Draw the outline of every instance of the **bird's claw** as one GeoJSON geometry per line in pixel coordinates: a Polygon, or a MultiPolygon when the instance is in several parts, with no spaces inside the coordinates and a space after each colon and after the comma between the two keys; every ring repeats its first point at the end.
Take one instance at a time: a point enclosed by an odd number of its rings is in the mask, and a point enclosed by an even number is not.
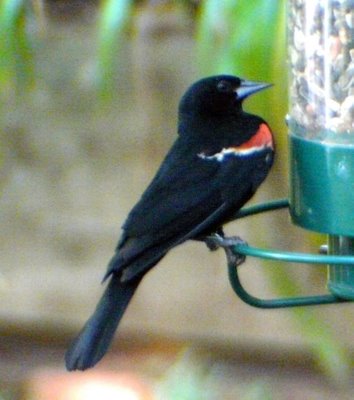
{"type": "Polygon", "coordinates": [[[215,239],[216,233],[215,236],[209,236],[204,238],[204,241],[206,245],[210,251],[215,251],[221,247],[215,239]]]}
{"type": "Polygon", "coordinates": [[[226,254],[228,265],[231,265],[236,267],[242,264],[246,261],[246,256],[242,254],[233,252],[230,247],[225,247],[224,249],[226,254]]]}
{"type": "Polygon", "coordinates": [[[320,254],[328,255],[329,251],[328,246],[328,244],[324,244],[320,246],[319,251],[320,254]]]}
{"type": "Polygon", "coordinates": [[[210,250],[214,251],[221,247],[224,249],[229,264],[236,266],[241,265],[246,260],[246,256],[242,254],[235,252],[232,248],[233,246],[242,244],[247,245],[248,244],[244,240],[237,236],[227,237],[222,236],[216,233],[216,234],[207,237],[205,240],[207,246],[210,250]]]}
{"type": "Polygon", "coordinates": [[[226,237],[221,235],[217,233],[214,234],[206,237],[205,240],[207,246],[212,248],[213,249],[217,249],[220,247],[225,248],[223,249],[228,248],[232,246],[243,244],[243,245],[247,245],[247,243],[243,239],[238,236],[234,236],[226,237]]]}

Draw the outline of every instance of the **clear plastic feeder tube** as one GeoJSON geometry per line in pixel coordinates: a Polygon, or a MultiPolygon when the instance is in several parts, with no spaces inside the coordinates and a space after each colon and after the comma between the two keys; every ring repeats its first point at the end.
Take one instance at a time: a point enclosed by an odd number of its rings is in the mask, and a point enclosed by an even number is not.
{"type": "Polygon", "coordinates": [[[354,0],[289,0],[289,60],[291,84],[290,89],[290,116],[306,130],[298,133],[309,139],[319,140],[334,143],[346,143],[354,145],[354,131],[353,127],[354,101],[354,0]]]}

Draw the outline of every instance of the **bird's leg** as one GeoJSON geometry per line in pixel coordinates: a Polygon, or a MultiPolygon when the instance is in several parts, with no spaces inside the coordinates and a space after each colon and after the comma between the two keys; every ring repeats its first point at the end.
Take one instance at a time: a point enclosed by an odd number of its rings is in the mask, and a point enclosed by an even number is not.
{"type": "Polygon", "coordinates": [[[221,238],[225,238],[224,232],[223,232],[222,228],[219,228],[214,234],[207,236],[203,237],[203,239],[202,239],[205,243],[209,250],[214,251],[215,251],[220,247],[222,247],[220,245],[215,238],[217,236],[221,238]]]}
{"type": "Polygon", "coordinates": [[[246,260],[246,256],[234,252],[231,248],[232,247],[239,244],[248,244],[244,240],[237,236],[227,237],[224,236],[223,231],[222,234],[216,233],[205,238],[205,242],[210,250],[215,250],[221,247],[224,249],[229,264],[236,266],[240,265],[246,260]]]}

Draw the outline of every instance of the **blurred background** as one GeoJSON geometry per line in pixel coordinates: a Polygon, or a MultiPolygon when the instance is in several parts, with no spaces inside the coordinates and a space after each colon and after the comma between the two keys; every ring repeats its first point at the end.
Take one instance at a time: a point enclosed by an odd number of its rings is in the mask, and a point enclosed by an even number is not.
{"type": "MultiPolygon", "coordinates": [[[[354,395],[353,372],[353,305],[342,305],[290,310],[261,310],[250,308],[235,296],[228,281],[225,257],[222,251],[211,253],[200,243],[188,243],[172,251],[145,279],[124,318],[112,350],[91,373],[65,373],[63,358],[66,347],[92,312],[103,289],[100,283],[119,236],[122,223],[153,175],[176,136],[177,108],[180,96],[195,79],[217,73],[229,73],[255,80],[273,82],[275,86],[247,102],[246,110],[261,114],[274,129],[277,145],[277,158],[272,173],[251,203],[257,203],[287,196],[287,89],[286,0],[264,0],[144,1],[112,0],[0,0],[0,101],[1,130],[0,216],[1,220],[0,321],[0,399],[123,399],[197,400],[202,399],[352,399],[354,395]]],[[[276,265],[249,258],[241,269],[242,280],[252,293],[265,297],[325,292],[326,268],[276,265]]],[[[240,236],[255,246],[314,252],[327,239],[291,225],[287,211],[283,210],[234,222],[226,227],[227,234],[240,236]]]]}

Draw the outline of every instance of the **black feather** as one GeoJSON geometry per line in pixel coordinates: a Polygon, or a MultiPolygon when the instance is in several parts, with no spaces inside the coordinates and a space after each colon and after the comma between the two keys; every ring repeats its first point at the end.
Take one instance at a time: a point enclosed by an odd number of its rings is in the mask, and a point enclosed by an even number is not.
{"type": "Polygon", "coordinates": [[[128,304],[134,293],[140,281],[140,278],[130,282],[121,283],[119,275],[113,275],[94,313],[85,325],[74,342],[72,343],[65,356],[66,367],[69,371],[76,370],[84,370],[93,366],[104,356],[111,342],[118,325],[128,304]]]}

